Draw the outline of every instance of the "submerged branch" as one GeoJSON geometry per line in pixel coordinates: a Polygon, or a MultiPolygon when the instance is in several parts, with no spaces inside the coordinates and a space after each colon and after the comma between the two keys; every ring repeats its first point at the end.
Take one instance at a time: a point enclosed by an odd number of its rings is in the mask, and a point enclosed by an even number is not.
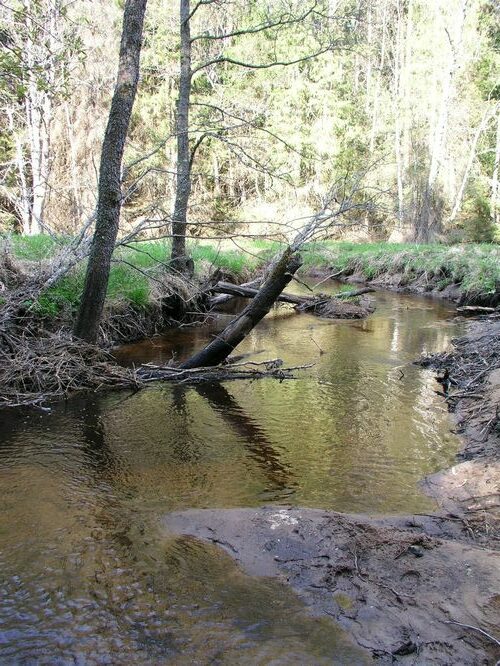
{"type": "Polygon", "coordinates": [[[254,379],[267,377],[282,380],[295,378],[294,371],[310,368],[314,364],[287,367],[283,367],[283,362],[280,358],[260,362],[226,363],[218,366],[191,368],[163,366],[157,366],[153,364],[146,364],[137,370],[137,377],[144,383],[155,381],[171,381],[183,383],[197,383],[209,381],[222,381],[238,379],[254,379]]]}

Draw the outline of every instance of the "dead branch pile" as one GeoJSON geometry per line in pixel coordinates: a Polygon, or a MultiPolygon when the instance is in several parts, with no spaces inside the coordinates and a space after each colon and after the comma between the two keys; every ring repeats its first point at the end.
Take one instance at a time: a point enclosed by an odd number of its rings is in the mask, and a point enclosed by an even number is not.
{"type": "Polygon", "coordinates": [[[116,344],[149,337],[164,332],[167,328],[184,323],[191,323],[198,320],[203,313],[208,309],[208,295],[203,285],[188,279],[184,276],[180,276],[161,270],[156,270],[147,274],[150,281],[150,290],[147,306],[138,306],[128,302],[114,302],[106,306],[101,324],[101,336],[105,342],[116,344]]]}
{"type": "Polygon", "coordinates": [[[344,319],[360,319],[366,317],[373,311],[374,307],[372,301],[364,300],[359,302],[353,301],[343,300],[333,297],[328,297],[323,299],[320,298],[314,301],[298,306],[298,309],[305,312],[310,312],[320,317],[333,319],[337,318],[344,319]]]}
{"type": "Polygon", "coordinates": [[[443,376],[436,377],[444,391],[437,391],[445,396],[451,410],[455,409],[459,402],[466,401],[466,406],[461,408],[462,415],[461,422],[467,422],[473,420],[481,423],[481,436],[484,442],[493,431],[500,435],[500,405],[498,399],[500,388],[500,315],[494,315],[490,317],[484,317],[467,336],[452,341],[453,347],[450,351],[425,356],[416,363],[425,367],[432,367],[443,371],[443,376]]]}
{"type": "Polygon", "coordinates": [[[74,341],[68,336],[60,334],[39,339],[27,338],[20,338],[14,350],[0,350],[0,407],[13,407],[29,405],[40,405],[45,402],[65,397],[77,391],[88,390],[96,391],[102,388],[137,388],[139,384],[133,372],[115,364],[109,353],[97,347],[78,341],[74,341]]]}
{"type": "Polygon", "coordinates": [[[28,276],[20,262],[14,258],[8,245],[6,244],[0,247],[0,292],[4,292],[8,289],[16,288],[25,282],[28,276]]]}
{"type": "Polygon", "coordinates": [[[140,367],[137,372],[137,377],[145,383],[161,380],[166,381],[173,381],[181,383],[198,383],[210,381],[222,381],[238,379],[255,379],[267,377],[282,380],[295,378],[295,371],[312,367],[311,364],[284,368],[282,359],[273,359],[260,362],[225,363],[218,366],[193,368],[189,369],[180,367],[159,366],[149,363],[140,367]]]}
{"type": "Polygon", "coordinates": [[[466,336],[452,340],[453,348],[449,351],[425,356],[416,363],[420,365],[444,370],[448,369],[453,384],[456,388],[457,394],[470,393],[481,390],[486,382],[487,375],[496,369],[500,368],[500,317],[486,318],[476,330],[466,336]]]}
{"type": "Polygon", "coordinates": [[[133,370],[117,365],[111,353],[98,347],[79,340],[75,341],[67,334],[59,333],[41,338],[18,337],[14,350],[0,349],[0,409],[27,406],[38,406],[69,397],[77,392],[124,389],[138,390],[155,381],[164,381],[186,383],[198,383],[210,381],[224,381],[236,379],[254,379],[266,377],[282,380],[295,378],[295,370],[306,368],[311,366],[284,367],[280,358],[261,362],[231,362],[215,367],[204,367],[188,370],[176,367],[147,364],[133,370]]]}

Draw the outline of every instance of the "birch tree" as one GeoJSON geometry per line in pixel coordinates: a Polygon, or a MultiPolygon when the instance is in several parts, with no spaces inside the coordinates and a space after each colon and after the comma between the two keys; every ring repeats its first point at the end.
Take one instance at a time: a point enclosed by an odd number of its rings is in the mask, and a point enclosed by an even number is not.
{"type": "Polygon", "coordinates": [[[11,162],[6,165],[3,177],[3,195],[9,201],[23,234],[32,235],[48,230],[44,215],[49,186],[51,163],[51,135],[54,107],[68,92],[70,63],[81,55],[81,43],[73,27],[67,20],[67,10],[70,0],[13,0],[0,4],[0,17],[2,25],[3,45],[2,63],[4,71],[2,95],[3,112],[8,122],[14,148],[11,162]],[[6,186],[14,181],[18,187],[12,188],[6,186]]]}

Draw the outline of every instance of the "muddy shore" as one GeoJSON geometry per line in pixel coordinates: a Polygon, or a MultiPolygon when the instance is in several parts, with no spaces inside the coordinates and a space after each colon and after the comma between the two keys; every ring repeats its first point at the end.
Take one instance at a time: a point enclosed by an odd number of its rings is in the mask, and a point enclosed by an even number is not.
{"type": "Polygon", "coordinates": [[[448,368],[454,380],[446,399],[464,443],[456,466],[422,480],[425,491],[436,499],[440,509],[434,514],[425,515],[370,517],[288,506],[250,509],[196,510],[167,515],[162,524],[168,539],[180,534],[209,541],[226,550],[248,574],[256,576],[274,576],[291,586],[314,615],[329,616],[365,651],[367,659],[385,663],[430,664],[496,664],[500,657],[500,429],[499,422],[500,388],[500,320],[494,316],[475,323],[466,337],[457,341],[453,350],[424,360],[441,371],[448,368]]]}

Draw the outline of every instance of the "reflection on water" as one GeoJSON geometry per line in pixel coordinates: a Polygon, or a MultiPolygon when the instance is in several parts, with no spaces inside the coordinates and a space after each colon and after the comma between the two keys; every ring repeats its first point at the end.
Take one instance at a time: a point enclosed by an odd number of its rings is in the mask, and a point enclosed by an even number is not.
{"type": "MultiPolygon", "coordinates": [[[[416,487],[420,477],[452,463],[457,445],[430,373],[410,364],[423,351],[443,349],[460,331],[447,306],[427,300],[381,293],[375,315],[362,322],[329,322],[279,309],[242,344],[241,352],[257,352],[255,360],[281,356],[288,364],[316,363],[299,380],[280,383],[270,380],[196,386],[158,386],[144,392],[82,398],[55,407],[50,413],[28,412],[2,416],[0,447],[0,567],[3,593],[0,603],[0,662],[5,663],[222,663],[332,663],[365,663],[331,622],[311,619],[294,596],[277,582],[246,578],[221,551],[188,538],[166,543],[159,537],[158,518],[165,511],[188,508],[245,506],[282,502],[347,511],[398,512],[429,510],[432,506],[416,487]]],[[[190,330],[126,348],[119,354],[122,362],[160,361],[188,354],[207,340],[207,331],[190,330]]]]}

